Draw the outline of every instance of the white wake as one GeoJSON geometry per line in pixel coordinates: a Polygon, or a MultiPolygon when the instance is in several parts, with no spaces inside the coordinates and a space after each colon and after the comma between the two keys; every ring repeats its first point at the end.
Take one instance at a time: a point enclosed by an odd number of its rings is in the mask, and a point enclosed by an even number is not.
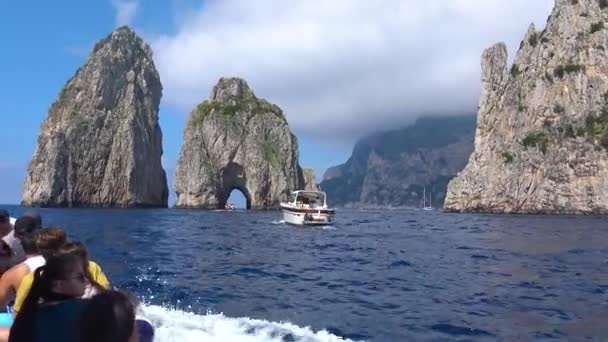
{"type": "Polygon", "coordinates": [[[324,330],[315,332],[308,327],[300,327],[290,323],[279,323],[247,318],[234,318],[226,317],[222,314],[213,314],[199,315],[178,310],[170,309],[154,305],[140,305],[140,315],[152,322],[155,328],[155,342],[191,341],[195,342],[204,341],[208,342],[239,341],[248,342],[269,341],[334,342],[350,340],[331,334],[324,330]]]}

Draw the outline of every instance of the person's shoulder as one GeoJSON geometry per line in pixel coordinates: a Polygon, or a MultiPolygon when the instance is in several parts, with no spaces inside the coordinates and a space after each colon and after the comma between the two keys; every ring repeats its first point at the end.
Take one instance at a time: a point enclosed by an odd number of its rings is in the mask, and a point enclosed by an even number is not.
{"type": "Polygon", "coordinates": [[[28,274],[30,273],[29,270],[28,266],[24,263],[20,263],[12,267],[1,276],[4,277],[11,279],[14,278],[22,278],[28,274]]]}
{"type": "Polygon", "coordinates": [[[101,266],[95,262],[90,260],[88,262],[88,269],[93,273],[101,271],[101,266]]]}
{"type": "Polygon", "coordinates": [[[45,315],[58,316],[63,316],[67,318],[77,315],[87,302],[83,299],[79,298],[73,298],[75,299],[70,299],[57,303],[48,304],[44,304],[40,305],[39,309],[39,313],[45,315]]]}
{"type": "Polygon", "coordinates": [[[33,283],[34,275],[34,273],[32,272],[30,272],[26,274],[21,281],[21,284],[28,283],[30,284],[33,283]]]}
{"type": "Polygon", "coordinates": [[[109,282],[106,275],[104,273],[100,266],[96,263],[92,261],[89,261],[88,266],[88,270],[92,277],[94,281],[95,281],[100,285],[105,288],[109,288],[109,282]]]}

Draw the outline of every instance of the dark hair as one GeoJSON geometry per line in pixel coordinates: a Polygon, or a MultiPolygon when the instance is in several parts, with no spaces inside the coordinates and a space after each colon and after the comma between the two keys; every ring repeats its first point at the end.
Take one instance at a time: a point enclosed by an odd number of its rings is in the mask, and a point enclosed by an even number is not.
{"type": "Polygon", "coordinates": [[[37,221],[33,218],[29,216],[23,216],[16,220],[14,227],[14,236],[20,241],[24,251],[27,254],[33,254],[38,253],[38,249],[36,245],[36,241],[35,234],[40,228],[37,221]]]}
{"type": "Polygon", "coordinates": [[[108,290],[94,296],[86,303],[81,313],[80,326],[80,340],[90,342],[128,342],[135,329],[135,308],[129,296],[119,291],[108,290]]]}
{"type": "Polygon", "coordinates": [[[38,268],[34,273],[34,279],[29,293],[23,303],[20,311],[11,327],[9,337],[10,342],[29,342],[34,341],[35,321],[40,299],[45,300],[51,296],[53,281],[62,280],[72,272],[76,267],[80,267],[81,261],[79,257],[75,255],[63,255],[61,256],[51,256],[46,258],[46,264],[38,268]]]}
{"type": "Polygon", "coordinates": [[[78,257],[82,261],[85,275],[90,284],[99,290],[104,290],[104,287],[102,286],[94,280],[90,272],[88,265],[89,262],[88,257],[88,252],[85,245],[79,241],[71,241],[65,243],[58,248],[53,255],[58,256],[69,255],[73,255],[78,257]]]}
{"type": "Polygon", "coordinates": [[[41,229],[42,227],[42,218],[40,214],[38,212],[34,211],[27,211],[20,217],[28,217],[34,220],[35,223],[38,229],[41,229]]]}
{"type": "Polygon", "coordinates": [[[35,239],[37,248],[40,254],[46,257],[51,255],[55,253],[62,245],[66,243],[67,239],[66,233],[63,229],[59,228],[47,228],[36,231],[35,239]]]}

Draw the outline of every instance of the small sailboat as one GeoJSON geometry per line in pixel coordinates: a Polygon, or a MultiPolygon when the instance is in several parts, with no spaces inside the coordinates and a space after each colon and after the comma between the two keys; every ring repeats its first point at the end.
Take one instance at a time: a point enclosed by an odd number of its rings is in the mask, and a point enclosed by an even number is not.
{"type": "Polygon", "coordinates": [[[432,197],[431,199],[432,194],[430,191],[429,196],[429,206],[426,205],[426,190],[424,186],[423,191],[423,210],[433,210],[432,203],[432,197]]]}

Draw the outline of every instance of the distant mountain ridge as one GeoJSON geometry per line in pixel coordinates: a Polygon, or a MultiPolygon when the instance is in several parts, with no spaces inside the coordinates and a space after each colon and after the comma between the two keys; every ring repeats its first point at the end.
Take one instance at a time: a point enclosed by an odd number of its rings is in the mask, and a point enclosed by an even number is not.
{"type": "Polygon", "coordinates": [[[371,207],[404,206],[418,207],[422,205],[423,192],[426,186],[427,206],[429,193],[431,194],[433,206],[438,207],[442,206],[448,182],[465,166],[469,157],[473,150],[476,119],[474,115],[422,117],[411,125],[395,130],[375,133],[357,142],[350,157],[346,163],[328,168],[320,185],[321,189],[327,193],[329,204],[333,206],[371,207]]]}

